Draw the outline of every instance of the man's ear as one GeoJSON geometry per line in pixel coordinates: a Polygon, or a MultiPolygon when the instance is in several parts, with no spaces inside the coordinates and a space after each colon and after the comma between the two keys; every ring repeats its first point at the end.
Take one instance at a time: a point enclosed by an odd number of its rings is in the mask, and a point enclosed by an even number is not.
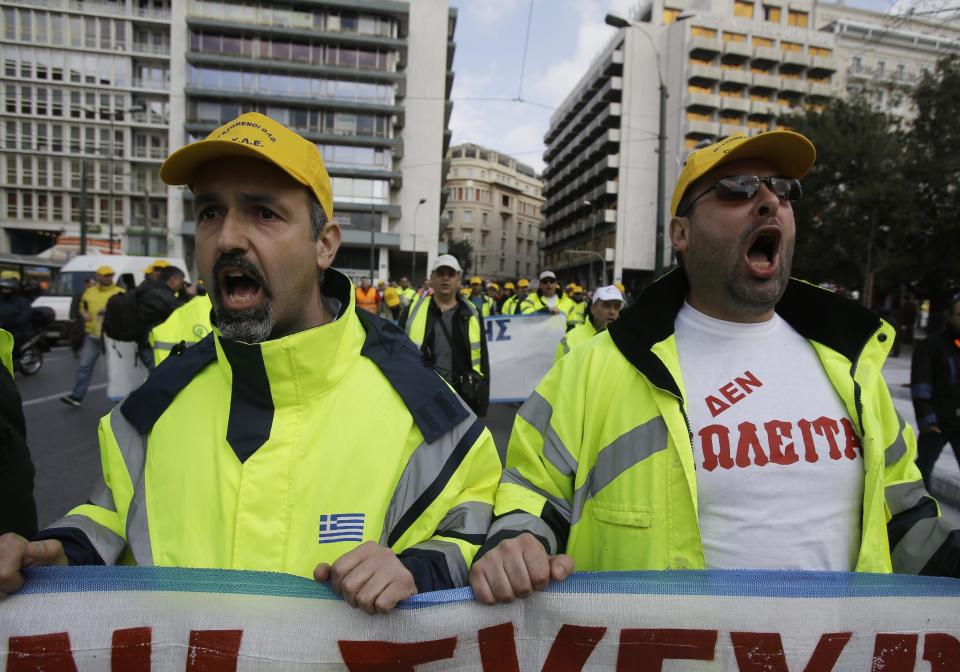
{"type": "Polygon", "coordinates": [[[669,226],[669,234],[672,247],[676,252],[685,253],[688,247],[689,243],[690,220],[686,217],[682,217],[674,216],[671,220],[669,226]]]}
{"type": "Polygon", "coordinates": [[[317,265],[321,270],[325,270],[332,265],[342,241],[342,231],[340,225],[330,222],[326,223],[315,244],[317,257],[317,265]]]}

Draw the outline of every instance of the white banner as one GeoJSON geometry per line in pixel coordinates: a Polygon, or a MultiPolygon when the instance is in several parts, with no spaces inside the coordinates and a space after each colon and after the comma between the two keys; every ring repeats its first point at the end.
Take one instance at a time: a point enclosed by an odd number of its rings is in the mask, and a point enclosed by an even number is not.
{"type": "Polygon", "coordinates": [[[566,330],[566,317],[562,315],[509,315],[484,318],[491,375],[490,403],[524,402],[540,381],[552,366],[557,347],[566,330]]]}
{"type": "Polygon", "coordinates": [[[26,587],[0,603],[0,669],[10,672],[152,672],[347,670],[367,672],[465,670],[489,672],[610,670],[652,672],[958,672],[960,663],[960,581],[922,577],[831,573],[750,571],[650,572],[575,575],[532,598],[504,606],[484,607],[473,600],[469,589],[423,594],[404,602],[391,616],[369,616],[344,604],[323,584],[282,574],[169,568],[77,567],[29,569],[26,587]]]}

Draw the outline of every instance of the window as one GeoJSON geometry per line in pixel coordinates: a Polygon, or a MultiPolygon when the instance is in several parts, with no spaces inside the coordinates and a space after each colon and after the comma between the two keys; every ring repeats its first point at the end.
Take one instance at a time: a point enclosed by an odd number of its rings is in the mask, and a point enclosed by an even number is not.
{"type": "Polygon", "coordinates": [[[463,210],[463,224],[473,224],[473,210],[463,210]]]}
{"type": "Polygon", "coordinates": [[[481,215],[481,223],[483,227],[487,227],[488,225],[488,213],[486,212],[482,212],[481,215]]]}
{"type": "MultiPolygon", "coordinates": [[[[832,50],[827,48],[810,46],[809,45],[808,50],[809,55],[813,56],[822,57],[830,57],[832,54],[832,50]]],[[[855,57],[856,59],[860,57],[855,57]]]]}
{"type": "Polygon", "coordinates": [[[860,72],[862,69],[862,56],[853,56],[853,70],[856,72],[860,72]]]}
{"type": "Polygon", "coordinates": [[[717,30],[698,26],[692,26],[691,29],[691,36],[698,37],[713,38],[717,38],[717,30]]]}
{"type": "Polygon", "coordinates": [[[665,6],[663,16],[663,24],[668,25],[674,23],[679,15],[681,14],[681,10],[667,7],[665,6]]]}
{"type": "Polygon", "coordinates": [[[785,41],[781,41],[781,50],[785,52],[802,52],[803,48],[802,44],[785,41]]]}
{"type": "Polygon", "coordinates": [[[510,197],[506,195],[502,195],[501,198],[501,203],[503,207],[508,207],[508,209],[511,205],[511,201],[510,197]]]}
{"type": "Polygon", "coordinates": [[[764,19],[769,22],[780,23],[781,19],[781,8],[770,5],[763,5],[764,19]]]}
{"type": "Polygon", "coordinates": [[[808,27],[808,13],[802,11],[790,9],[788,12],[788,25],[803,28],[808,27]]]}
{"type": "Polygon", "coordinates": [[[754,14],[754,3],[743,0],[734,0],[734,15],[740,17],[749,18],[753,18],[754,14]]]}
{"type": "Polygon", "coordinates": [[[772,39],[755,36],[753,38],[753,45],[757,47],[774,48],[774,42],[772,39]]]}
{"type": "Polygon", "coordinates": [[[723,38],[724,42],[746,43],[748,37],[744,34],[724,31],[723,34],[723,38]]]}

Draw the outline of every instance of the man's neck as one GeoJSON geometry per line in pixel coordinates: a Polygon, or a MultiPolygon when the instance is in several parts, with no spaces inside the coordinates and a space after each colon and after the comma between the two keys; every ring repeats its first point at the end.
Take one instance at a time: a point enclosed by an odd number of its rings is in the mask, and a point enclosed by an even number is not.
{"type": "Polygon", "coordinates": [[[448,310],[454,307],[457,303],[455,294],[444,295],[436,293],[434,295],[434,301],[440,310],[448,310]]]}

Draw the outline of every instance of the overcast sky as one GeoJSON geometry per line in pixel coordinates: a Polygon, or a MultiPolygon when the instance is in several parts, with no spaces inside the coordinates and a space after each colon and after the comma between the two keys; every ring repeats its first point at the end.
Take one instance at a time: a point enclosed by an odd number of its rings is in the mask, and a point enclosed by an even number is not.
{"type": "MultiPolygon", "coordinates": [[[[450,0],[458,10],[456,33],[455,78],[452,96],[455,101],[451,121],[452,143],[473,142],[515,157],[541,172],[543,144],[542,140],[554,107],[558,106],[586,70],[595,56],[615,33],[615,29],[605,25],[603,19],[608,11],[625,17],[637,0],[533,0],[526,59],[521,82],[525,35],[531,8],[531,0],[450,0]],[[473,100],[479,98],[501,98],[507,101],[473,100]],[[528,103],[511,101],[520,97],[528,103]]],[[[847,4],[883,12],[896,11],[898,6],[887,0],[850,0],[847,4]]],[[[927,5],[951,0],[898,0],[927,5]]]]}

